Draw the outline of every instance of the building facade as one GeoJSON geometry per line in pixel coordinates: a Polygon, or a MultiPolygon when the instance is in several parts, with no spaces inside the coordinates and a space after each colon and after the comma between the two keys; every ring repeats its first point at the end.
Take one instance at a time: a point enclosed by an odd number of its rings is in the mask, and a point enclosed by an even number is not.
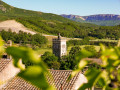
{"type": "Polygon", "coordinates": [[[53,41],[53,47],[52,51],[53,49],[53,54],[56,54],[54,55],[60,58],[65,55],[66,55],[67,45],[66,44],[66,40],[61,38],[60,34],[59,33],[58,38],[53,39],[52,43],[53,41]]]}

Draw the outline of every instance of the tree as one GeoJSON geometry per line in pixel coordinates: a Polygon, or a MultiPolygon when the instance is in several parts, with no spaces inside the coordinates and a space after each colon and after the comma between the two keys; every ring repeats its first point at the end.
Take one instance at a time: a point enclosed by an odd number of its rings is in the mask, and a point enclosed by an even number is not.
{"type": "Polygon", "coordinates": [[[90,57],[94,57],[99,56],[96,54],[98,54],[94,46],[92,45],[90,46],[85,46],[84,49],[88,51],[93,53],[93,56],[90,57]]]}
{"type": "Polygon", "coordinates": [[[79,46],[74,46],[76,47],[72,47],[69,53],[69,55],[73,55],[73,56],[77,54],[81,49],[79,46]]]}
{"type": "Polygon", "coordinates": [[[54,61],[52,62],[51,63],[51,69],[59,70],[60,68],[60,63],[58,61],[54,61]]]}
{"type": "Polygon", "coordinates": [[[47,65],[50,69],[59,69],[60,67],[60,63],[58,61],[58,57],[57,57],[53,54],[49,52],[45,52],[41,57],[42,59],[47,65]]]}
{"type": "MultiPolygon", "coordinates": [[[[19,71],[18,76],[26,80],[32,84],[36,86],[41,89],[46,90],[54,90],[54,88],[48,84],[47,80],[46,82],[46,76],[45,78],[46,73],[49,73],[47,68],[44,64],[39,57],[40,56],[36,53],[38,52],[33,51],[31,48],[21,47],[15,47],[11,46],[13,47],[7,47],[6,50],[7,54],[11,55],[13,58],[13,62],[15,63],[13,63],[15,67],[20,69],[20,73],[19,71]],[[29,61],[33,63],[34,64],[33,66],[25,67],[26,66],[22,63],[20,62],[23,61],[29,61]]],[[[0,57],[2,54],[4,49],[3,45],[3,41],[1,40],[1,36],[0,38],[0,57]]]]}
{"type": "Polygon", "coordinates": [[[34,34],[32,38],[32,44],[34,44],[40,46],[40,44],[46,44],[47,43],[47,39],[43,36],[39,34],[34,34]]]}
{"type": "MultiPolygon", "coordinates": [[[[100,65],[101,69],[93,68],[89,68],[89,70],[84,74],[87,78],[88,80],[88,82],[80,86],[79,90],[84,90],[88,88],[92,89],[93,86],[97,83],[99,82],[103,89],[104,90],[119,90],[120,88],[120,52],[120,47],[108,48],[106,49],[102,44],[101,47],[102,53],[101,55],[101,59],[103,63],[100,65]]],[[[48,90],[54,90],[54,88],[51,88],[47,82],[45,77],[46,73],[49,73],[46,67],[39,57],[38,54],[35,53],[38,53],[29,48],[21,47],[7,47],[5,51],[14,58],[13,61],[14,66],[20,69],[21,70],[19,74],[18,72],[18,76],[30,82],[34,85],[44,90],[50,89],[48,90]],[[20,61],[20,60],[25,61],[30,61],[35,64],[26,68],[24,66],[20,61]],[[39,83],[41,84],[38,84],[39,83]]],[[[92,52],[88,51],[87,51],[83,49],[76,55],[76,60],[78,60],[79,61],[78,66],[72,73],[70,77],[70,78],[77,74],[79,72],[83,69],[88,65],[90,61],[88,61],[85,59],[83,59],[92,55],[92,52]]],[[[3,42],[0,37],[0,54],[1,56],[4,50],[3,43],[3,42]]],[[[46,54],[49,55],[49,54],[50,53],[46,54]]]]}
{"type": "Polygon", "coordinates": [[[15,43],[27,44],[31,44],[35,46],[40,46],[47,43],[47,39],[43,36],[39,34],[31,35],[33,34],[22,32],[24,31],[19,31],[19,33],[12,32],[11,30],[7,31],[2,30],[0,33],[1,37],[2,35],[3,40],[7,41],[10,40],[11,40],[15,43]]]}
{"type": "MultiPolygon", "coordinates": [[[[79,90],[84,90],[88,88],[92,89],[92,87],[96,85],[98,82],[101,87],[102,85],[102,89],[105,90],[119,90],[120,88],[120,56],[119,51],[120,53],[120,47],[108,48],[106,49],[102,44],[101,47],[101,51],[102,49],[101,55],[101,59],[103,63],[97,66],[103,67],[99,69],[97,68],[90,68],[86,71],[84,75],[87,77],[88,82],[84,84],[81,86],[80,86],[79,90]]],[[[85,58],[90,56],[94,53],[89,51],[83,50],[81,50],[79,54],[76,56],[77,60],[79,60],[78,66],[76,70],[73,71],[70,77],[70,78],[77,74],[78,72],[82,70],[87,66],[88,66],[90,61],[87,61],[85,58]]]]}
{"type": "Polygon", "coordinates": [[[68,70],[72,70],[75,69],[78,61],[75,59],[75,56],[80,52],[81,48],[78,46],[74,46],[76,47],[72,47],[70,51],[68,56],[64,56],[61,61],[61,63],[60,61],[61,65],[60,69],[68,70]]]}

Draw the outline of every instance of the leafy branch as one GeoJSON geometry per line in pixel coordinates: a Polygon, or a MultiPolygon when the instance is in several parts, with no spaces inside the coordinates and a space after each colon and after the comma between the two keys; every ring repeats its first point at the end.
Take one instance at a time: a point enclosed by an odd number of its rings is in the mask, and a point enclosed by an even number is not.
{"type": "MultiPolygon", "coordinates": [[[[92,89],[92,87],[96,85],[98,82],[101,85],[103,90],[111,90],[109,89],[115,90],[119,90],[120,88],[120,47],[109,48],[109,49],[107,48],[106,50],[105,46],[101,45],[101,49],[102,49],[101,53],[101,57],[100,57],[102,61],[102,64],[100,65],[101,69],[95,68],[89,68],[85,73],[86,79],[87,77],[88,82],[80,86],[79,90],[84,90],[88,88],[92,89]]],[[[85,67],[91,62],[85,59],[83,59],[92,55],[92,53],[88,51],[83,50],[76,56],[76,60],[79,60],[78,66],[76,70],[73,71],[70,77],[70,78],[74,77],[77,73],[85,68],[85,67]]]]}
{"type": "MultiPolygon", "coordinates": [[[[26,80],[32,84],[36,86],[41,89],[46,90],[54,90],[54,87],[50,86],[47,81],[45,76],[47,72],[48,74],[49,72],[47,68],[43,62],[42,61],[38,54],[36,52],[29,48],[23,47],[7,47],[6,50],[7,53],[13,57],[13,63],[15,67],[20,68],[21,72],[17,74],[19,75],[18,76],[26,80]],[[25,65],[21,62],[23,61],[29,61],[33,63],[34,65],[32,66],[28,66],[30,67],[25,68],[25,65]]],[[[1,38],[0,39],[0,54],[1,56],[4,49],[3,48],[3,42],[1,38]]]]}

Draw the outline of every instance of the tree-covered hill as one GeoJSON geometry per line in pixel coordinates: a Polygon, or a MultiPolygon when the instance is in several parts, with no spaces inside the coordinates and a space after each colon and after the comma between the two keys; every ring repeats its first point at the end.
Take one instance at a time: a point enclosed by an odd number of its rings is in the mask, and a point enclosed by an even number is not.
{"type": "Polygon", "coordinates": [[[17,21],[21,23],[28,28],[30,28],[36,31],[42,33],[51,34],[58,35],[56,34],[61,33],[62,36],[69,37],[84,37],[82,36],[87,34],[85,33],[87,33],[91,30],[98,27],[97,25],[85,23],[81,23],[77,22],[61,17],[61,16],[49,13],[46,13],[35,11],[21,9],[14,7],[13,7],[7,4],[2,1],[0,1],[0,21],[11,19],[16,19],[17,21]]]}
{"type": "Polygon", "coordinates": [[[69,37],[86,38],[84,37],[103,38],[116,39],[120,38],[120,26],[98,26],[93,24],[87,23],[82,23],[73,21],[58,15],[53,14],[49,13],[45,13],[36,11],[26,10],[17,8],[9,5],[0,0],[0,21],[11,19],[15,19],[17,21],[21,23],[26,27],[31,29],[40,33],[50,34],[57,35],[58,33],[62,33],[60,34],[65,37],[69,37]]]}

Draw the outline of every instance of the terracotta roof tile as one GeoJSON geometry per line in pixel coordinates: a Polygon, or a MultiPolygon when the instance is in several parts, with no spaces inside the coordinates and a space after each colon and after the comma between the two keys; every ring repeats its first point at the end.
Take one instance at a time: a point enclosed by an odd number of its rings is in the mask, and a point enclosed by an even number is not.
{"type": "Polygon", "coordinates": [[[39,90],[39,89],[28,82],[23,79],[19,77],[16,77],[12,79],[2,90],[39,90]]]}
{"type": "Polygon", "coordinates": [[[12,60],[0,59],[0,72],[2,72],[2,70],[6,68],[6,67],[11,61],[12,60]]]}
{"type": "Polygon", "coordinates": [[[53,85],[59,90],[61,87],[62,84],[63,90],[72,90],[72,88],[73,88],[76,81],[77,80],[80,73],[80,72],[68,82],[67,80],[70,75],[72,71],[73,70],[49,70],[52,76],[52,79],[50,79],[49,75],[47,75],[47,79],[50,85],[53,85]]]}
{"type": "MultiPolygon", "coordinates": [[[[53,79],[51,79],[51,76],[50,78],[48,74],[47,77],[46,77],[50,85],[54,85],[57,89],[58,90],[60,90],[61,86],[62,83],[63,90],[73,90],[74,85],[76,81],[78,78],[79,74],[78,74],[68,82],[67,81],[68,78],[72,71],[73,70],[49,70],[51,74],[53,79]]],[[[16,77],[10,81],[2,90],[39,90],[39,89],[32,85],[30,83],[19,77],[16,77]]]]}

